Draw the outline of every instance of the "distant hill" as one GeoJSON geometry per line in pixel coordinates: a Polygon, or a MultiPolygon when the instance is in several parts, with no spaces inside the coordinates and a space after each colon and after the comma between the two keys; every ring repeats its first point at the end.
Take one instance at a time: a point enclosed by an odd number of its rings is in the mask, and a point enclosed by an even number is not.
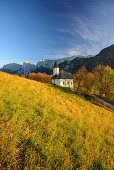
{"type": "Polygon", "coordinates": [[[110,67],[114,69],[114,45],[110,45],[112,46],[106,48],[102,50],[101,51],[99,54],[94,57],[86,58],[78,57],[71,61],[66,61],[60,64],[59,65],[60,68],[69,72],[74,73],[81,67],[84,66],[86,67],[88,71],[92,71],[95,67],[96,66],[99,64],[101,64],[105,66],[109,65],[110,67]]]}
{"type": "Polygon", "coordinates": [[[72,169],[113,169],[113,113],[106,110],[90,103],[84,100],[78,95],[66,88],[59,87],[55,85],[47,84],[42,83],[12,75],[0,72],[0,117],[1,121],[0,128],[1,139],[0,140],[1,148],[1,152],[0,157],[1,163],[0,165],[1,169],[72,169]]]}

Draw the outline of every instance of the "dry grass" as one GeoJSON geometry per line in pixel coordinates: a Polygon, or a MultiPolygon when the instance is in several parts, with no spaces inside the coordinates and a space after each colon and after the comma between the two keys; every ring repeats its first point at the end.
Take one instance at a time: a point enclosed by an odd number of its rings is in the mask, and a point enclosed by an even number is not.
{"type": "Polygon", "coordinates": [[[45,168],[54,169],[58,168],[63,169],[74,169],[78,168],[81,169],[113,169],[113,153],[112,149],[113,143],[113,113],[92,104],[80,98],[80,97],[69,90],[48,84],[45,84],[0,72],[0,105],[1,127],[1,168],[6,169],[32,169],[45,168]]]}

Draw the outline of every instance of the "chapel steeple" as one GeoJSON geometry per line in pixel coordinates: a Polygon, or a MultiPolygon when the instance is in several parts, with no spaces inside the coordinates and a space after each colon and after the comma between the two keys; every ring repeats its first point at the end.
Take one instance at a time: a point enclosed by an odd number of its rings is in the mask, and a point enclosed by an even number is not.
{"type": "Polygon", "coordinates": [[[54,68],[59,68],[58,65],[57,60],[56,59],[54,66],[54,68]]]}
{"type": "Polygon", "coordinates": [[[56,59],[53,70],[53,75],[56,76],[54,75],[59,75],[59,69],[58,64],[56,59]]]}

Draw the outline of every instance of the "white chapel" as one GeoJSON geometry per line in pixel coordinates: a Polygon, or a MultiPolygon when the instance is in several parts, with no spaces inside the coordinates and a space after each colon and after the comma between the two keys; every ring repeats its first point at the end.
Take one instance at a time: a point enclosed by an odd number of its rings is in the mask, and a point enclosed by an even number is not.
{"type": "Polygon", "coordinates": [[[52,80],[52,84],[55,84],[59,86],[68,87],[73,87],[73,79],[74,79],[72,75],[70,74],[72,73],[62,72],[60,74],[58,64],[57,63],[57,59],[56,61],[53,69],[53,77],[51,78],[52,80]]]}

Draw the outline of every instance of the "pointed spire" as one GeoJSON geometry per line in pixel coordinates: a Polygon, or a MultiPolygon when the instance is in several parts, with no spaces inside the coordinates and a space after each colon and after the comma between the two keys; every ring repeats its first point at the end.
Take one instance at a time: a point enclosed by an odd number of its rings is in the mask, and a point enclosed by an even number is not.
{"type": "Polygon", "coordinates": [[[54,68],[59,68],[57,62],[57,61],[56,59],[54,66],[54,68]]]}

